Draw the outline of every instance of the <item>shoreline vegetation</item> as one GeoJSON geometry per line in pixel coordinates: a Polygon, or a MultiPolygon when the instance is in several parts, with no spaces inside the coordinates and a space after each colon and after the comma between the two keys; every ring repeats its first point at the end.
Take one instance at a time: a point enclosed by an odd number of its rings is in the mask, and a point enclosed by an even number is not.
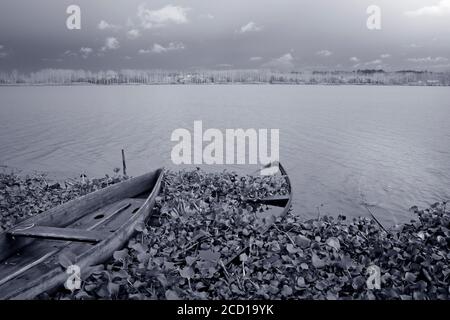
{"type": "Polygon", "coordinates": [[[409,70],[387,71],[380,69],[363,69],[351,71],[292,71],[288,72],[265,70],[208,70],[186,71],[142,70],[125,69],[118,71],[111,70],[94,72],[83,70],[61,69],[45,69],[25,74],[21,74],[15,70],[11,72],[0,72],[0,86],[29,85],[130,85],[195,84],[279,84],[302,85],[375,85],[408,86],[450,86],[450,72],[438,72],[409,70]]]}
{"type": "MultiPolygon", "coordinates": [[[[261,235],[255,223],[256,210],[245,205],[239,200],[242,194],[282,193],[286,181],[238,175],[231,172],[207,173],[199,170],[166,173],[163,188],[157,200],[157,213],[148,223],[137,228],[137,233],[122,250],[116,251],[109,261],[81,274],[83,280],[81,289],[71,292],[63,288],[54,293],[43,295],[40,299],[403,299],[450,299],[450,213],[445,202],[433,204],[429,209],[411,208],[411,222],[385,231],[372,218],[362,217],[348,221],[345,216],[334,217],[322,216],[306,222],[295,214],[296,207],[283,219],[278,219],[268,231],[261,235]],[[369,289],[367,281],[374,266],[380,270],[380,289],[369,289]],[[243,247],[250,247],[230,263],[226,263],[236,250],[243,247]]],[[[80,196],[122,181],[128,178],[119,174],[119,169],[115,169],[113,174],[97,179],[70,179],[63,182],[51,182],[42,174],[24,176],[14,173],[0,172],[0,232],[5,231],[18,221],[80,196]]]]}

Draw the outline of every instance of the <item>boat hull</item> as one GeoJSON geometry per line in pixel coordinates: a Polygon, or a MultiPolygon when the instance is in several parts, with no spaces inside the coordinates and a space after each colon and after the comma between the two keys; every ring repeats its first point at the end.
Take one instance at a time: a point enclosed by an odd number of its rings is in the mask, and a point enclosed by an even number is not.
{"type": "Polygon", "coordinates": [[[92,267],[105,261],[117,250],[121,249],[134,234],[137,226],[145,222],[151,214],[162,183],[163,169],[158,170],[97,191],[66,203],[25,221],[14,227],[12,231],[25,229],[35,225],[59,228],[66,228],[98,231],[106,235],[104,239],[96,243],[91,243],[50,239],[38,239],[31,237],[21,237],[11,236],[11,230],[0,234],[0,299],[32,299],[42,293],[50,291],[64,284],[68,279],[69,275],[59,261],[61,256],[72,257],[71,263],[79,267],[82,279],[88,276],[92,267]]]}

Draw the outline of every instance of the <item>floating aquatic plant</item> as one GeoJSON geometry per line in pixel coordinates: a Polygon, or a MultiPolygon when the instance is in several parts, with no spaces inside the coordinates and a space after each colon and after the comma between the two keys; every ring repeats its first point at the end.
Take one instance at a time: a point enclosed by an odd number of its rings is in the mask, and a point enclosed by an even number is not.
{"type": "MultiPolygon", "coordinates": [[[[336,218],[325,216],[305,222],[294,210],[282,219],[277,219],[273,227],[263,234],[259,232],[258,211],[265,210],[264,206],[253,206],[246,200],[287,193],[287,185],[282,177],[243,177],[230,172],[210,173],[195,171],[168,172],[165,177],[162,190],[157,199],[157,212],[147,225],[138,226],[136,235],[124,249],[115,252],[111,260],[82,273],[82,288],[72,293],[63,289],[51,296],[41,297],[55,299],[404,299],[450,299],[450,216],[445,203],[437,203],[425,210],[411,208],[412,222],[385,232],[372,218],[363,216],[349,221],[343,216],[336,218]],[[375,265],[380,269],[380,289],[369,289],[367,282],[369,269],[375,265]],[[238,253],[237,259],[231,259],[238,253]]],[[[48,183],[42,176],[24,178],[6,174],[0,176],[0,205],[3,229],[18,219],[47,210],[51,207],[112,183],[118,182],[122,179],[108,177],[84,184],[73,180],[70,185],[48,183]]]]}

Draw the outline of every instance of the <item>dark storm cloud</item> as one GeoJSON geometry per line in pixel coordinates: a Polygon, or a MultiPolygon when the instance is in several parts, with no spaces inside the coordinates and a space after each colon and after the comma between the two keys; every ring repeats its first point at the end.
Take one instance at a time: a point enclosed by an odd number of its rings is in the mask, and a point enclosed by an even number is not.
{"type": "Polygon", "coordinates": [[[381,67],[388,69],[411,68],[448,68],[450,64],[450,0],[357,1],[353,0],[330,1],[272,0],[232,0],[224,1],[188,0],[161,1],[123,0],[113,1],[101,0],[41,1],[2,0],[0,7],[0,69],[27,71],[50,67],[57,68],[112,69],[132,68],[147,69],[232,68],[261,68],[267,67],[285,69],[339,69],[381,67]],[[374,31],[366,28],[367,15],[366,10],[373,3],[382,9],[382,29],[374,31]],[[71,3],[81,7],[81,30],[68,30],[65,25],[67,16],[66,9],[71,3]]]}

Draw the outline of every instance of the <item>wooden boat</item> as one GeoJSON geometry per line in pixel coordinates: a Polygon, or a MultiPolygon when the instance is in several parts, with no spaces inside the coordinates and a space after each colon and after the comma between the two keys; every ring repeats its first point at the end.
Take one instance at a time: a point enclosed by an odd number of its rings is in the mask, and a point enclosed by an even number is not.
{"type": "Polygon", "coordinates": [[[164,169],[159,169],[153,172],[113,185],[68,202],[24,221],[7,231],[0,234],[0,299],[32,299],[44,292],[48,292],[64,284],[68,280],[69,274],[61,262],[63,257],[72,257],[70,263],[79,267],[82,275],[89,272],[90,267],[103,262],[112,256],[115,251],[123,247],[134,233],[137,226],[145,222],[151,214],[154,207],[156,197],[160,190],[164,169]]]}
{"type": "Polygon", "coordinates": [[[265,210],[257,215],[260,219],[264,219],[269,221],[265,223],[263,228],[271,226],[269,220],[273,220],[278,217],[284,217],[288,213],[291,206],[292,200],[292,189],[291,182],[287,173],[285,169],[280,163],[276,162],[265,166],[257,171],[256,173],[262,174],[264,171],[268,170],[274,172],[273,175],[284,177],[287,185],[287,194],[279,195],[274,195],[270,196],[260,199],[247,199],[247,202],[267,206],[265,210]],[[272,168],[276,168],[278,170],[273,171],[272,168]]]}
{"type": "MultiPolygon", "coordinates": [[[[263,211],[256,214],[258,221],[260,233],[264,234],[266,232],[274,225],[276,218],[280,217],[282,218],[287,215],[291,207],[292,201],[292,187],[290,179],[284,167],[278,162],[274,162],[258,170],[255,174],[261,173],[271,168],[279,168],[275,171],[275,175],[280,175],[285,178],[287,185],[287,194],[281,195],[275,195],[259,199],[246,199],[246,202],[259,206],[263,205],[265,207],[263,211]]],[[[248,251],[249,247],[248,246],[243,248],[237,248],[237,253],[227,260],[225,264],[226,265],[237,261],[240,255],[248,251]]]]}

